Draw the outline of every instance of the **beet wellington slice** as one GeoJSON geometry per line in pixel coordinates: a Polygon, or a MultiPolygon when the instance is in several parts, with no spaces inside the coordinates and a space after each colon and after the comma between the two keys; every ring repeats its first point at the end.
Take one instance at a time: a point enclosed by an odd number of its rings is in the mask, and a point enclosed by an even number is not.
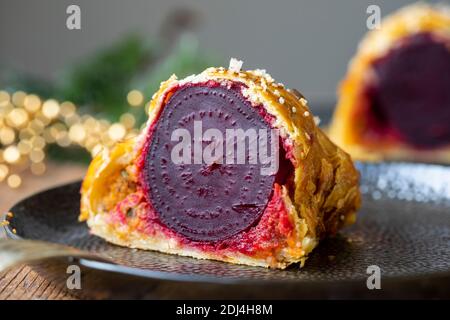
{"type": "Polygon", "coordinates": [[[343,226],[353,222],[360,203],[357,173],[349,156],[333,144],[316,125],[306,100],[298,91],[286,89],[263,70],[241,71],[241,62],[232,59],[229,68],[209,68],[202,73],[180,80],[173,76],[161,85],[149,105],[149,118],[146,126],[138,137],[118,143],[112,150],[105,150],[92,160],[82,187],[81,211],[80,220],[86,220],[93,234],[119,245],[205,259],[211,259],[241,264],[279,268],[284,268],[292,263],[302,262],[323,237],[334,234],[343,226]]]}
{"type": "Polygon", "coordinates": [[[361,44],[357,53],[349,67],[348,73],[340,88],[338,106],[330,130],[331,138],[357,159],[400,159],[450,163],[450,7],[442,5],[415,4],[402,9],[384,20],[380,29],[369,32],[361,44]]]}

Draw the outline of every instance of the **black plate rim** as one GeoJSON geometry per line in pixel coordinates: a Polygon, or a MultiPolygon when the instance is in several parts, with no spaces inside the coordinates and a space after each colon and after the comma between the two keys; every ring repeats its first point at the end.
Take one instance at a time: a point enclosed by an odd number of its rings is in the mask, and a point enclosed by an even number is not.
{"type": "MultiPolygon", "coordinates": [[[[84,258],[76,260],[83,266],[105,272],[112,272],[128,276],[132,276],[161,281],[170,281],[189,282],[230,285],[282,285],[288,283],[294,283],[298,285],[326,285],[360,285],[362,281],[366,281],[365,277],[351,279],[335,280],[315,280],[301,279],[297,280],[291,279],[286,280],[262,279],[258,280],[246,277],[212,276],[197,274],[187,274],[172,272],[168,272],[137,268],[113,263],[96,261],[89,259],[84,258]]],[[[397,276],[383,275],[383,283],[418,283],[426,280],[439,281],[442,279],[450,280],[450,269],[445,271],[435,271],[429,274],[405,275],[397,276]]],[[[81,179],[63,184],[60,184],[31,194],[15,203],[8,211],[14,212],[15,208],[31,198],[38,197],[42,194],[58,188],[65,188],[71,185],[83,183],[81,179]]],[[[433,164],[413,162],[397,161],[376,162],[371,164],[380,164],[384,163],[400,165],[410,165],[415,164],[423,166],[437,167],[449,169],[450,166],[442,164],[433,164]]],[[[10,224],[2,226],[8,239],[15,240],[28,240],[24,238],[13,232],[12,226],[10,224]]],[[[252,267],[256,269],[262,267],[252,267]]],[[[361,163],[368,164],[366,161],[361,163]]]]}

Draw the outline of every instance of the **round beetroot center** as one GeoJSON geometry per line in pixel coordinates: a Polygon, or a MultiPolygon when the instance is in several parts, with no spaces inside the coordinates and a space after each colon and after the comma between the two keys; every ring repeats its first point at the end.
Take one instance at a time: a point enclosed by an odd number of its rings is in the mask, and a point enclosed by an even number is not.
{"type": "Polygon", "coordinates": [[[374,68],[376,79],[368,91],[372,115],[380,127],[391,129],[407,143],[417,147],[435,147],[450,143],[450,54],[449,45],[435,38],[431,35],[425,33],[412,36],[404,40],[395,48],[389,51],[387,55],[374,63],[374,68]]]}
{"type": "MultiPolygon", "coordinates": [[[[209,129],[218,129],[225,138],[227,129],[250,129],[270,131],[270,127],[258,111],[241,94],[241,89],[239,85],[229,87],[201,84],[181,87],[168,99],[154,128],[144,170],[145,180],[148,186],[150,200],[162,223],[173,230],[194,241],[216,241],[225,239],[247,229],[258,221],[270,199],[276,174],[261,174],[261,163],[230,163],[225,160],[226,150],[224,145],[222,158],[212,163],[207,163],[203,160],[199,163],[195,163],[195,142],[196,136],[194,130],[195,124],[200,122],[203,134],[209,129]],[[182,129],[190,133],[191,163],[174,161],[172,152],[181,140],[172,138],[175,129],[182,129]]],[[[202,150],[212,143],[202,138],[200,143],[202,150]]],[[[270,133],[267,141],[271,142],[270,133]]]]}

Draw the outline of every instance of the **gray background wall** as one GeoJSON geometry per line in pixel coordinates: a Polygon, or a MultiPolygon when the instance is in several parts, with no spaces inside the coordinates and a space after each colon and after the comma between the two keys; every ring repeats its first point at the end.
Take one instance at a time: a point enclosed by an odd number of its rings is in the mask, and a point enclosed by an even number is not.
{"type": "Polygon", "coordinates": [[[239,57],[244,60],[246,68],[260,67],[265,68],[277,79],[290,86],[298,88],[308,96],[329,96],[334,94],[336,85],[343,76],[349,59],[353,54],[360,39],[366,31],[366,8],[371,4],[380,5],[383,17],[395,9],[412,2],[405,0],[388,1],[364,0],[190,0],[185,1],[175,0],[131,0],[127,1],[113,0],[0,0],[0,62],[32,73],[50,78],[67,64],[110,43],[130,31],[137,31],[147,35],[155,35],[166,14],[176,6],[189,6],[198,11],[202,18],[202,23],[196,31],[202,47],[226,57],[239,57]],[[78,4],[82,11],[82,31],[70,31],[66,29],[66,7],[70,4],[78,4]]]}

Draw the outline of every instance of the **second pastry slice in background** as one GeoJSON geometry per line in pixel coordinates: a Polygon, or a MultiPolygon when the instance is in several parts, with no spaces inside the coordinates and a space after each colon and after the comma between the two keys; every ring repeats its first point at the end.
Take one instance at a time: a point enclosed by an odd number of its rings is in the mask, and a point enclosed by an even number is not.
{"type": "Polygon", "coordinates": [[[370,160],[390,159],[450,163],[450,8],[445,5],[416,4],[404,8],[386,18],[382,23],[380,28],[369,32],[360,44],[357,54],[350,63],[348,72],[339,89],[337,109],[330,127],[330,138],[357,159],[370,160]]]}

